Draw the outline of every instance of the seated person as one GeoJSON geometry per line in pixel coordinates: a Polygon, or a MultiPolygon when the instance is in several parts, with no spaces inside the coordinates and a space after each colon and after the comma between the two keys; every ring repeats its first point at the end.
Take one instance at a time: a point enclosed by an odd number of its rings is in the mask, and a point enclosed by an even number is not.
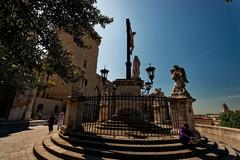
{"type": "Polygon", "coordinates": [[[197,143],[197,139],[195,135],[189,130],[189,126],[188,124],[184,124],[184,126],[179,129],[179,137],[182,143],[186,145],[192,144],[196,144],[197,143]]]}

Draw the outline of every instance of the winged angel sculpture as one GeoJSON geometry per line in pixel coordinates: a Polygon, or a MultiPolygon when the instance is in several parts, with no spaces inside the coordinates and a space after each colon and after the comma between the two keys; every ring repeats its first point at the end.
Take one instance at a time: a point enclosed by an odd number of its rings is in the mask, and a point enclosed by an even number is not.
{"type": "Polygon", "coordinates": [[[171,94],[173,95],[171,96],[185,96],[189,97],[190,95],[186,89],[185,86],[186,86],[185,83],[189,83],[187,79],[186,74],[184,68],[179,67],[178,65],[174,65],[173,67],[174,68],[170,70],[172,74],[172,78],[174,81],[174,86],[171,94]]]}

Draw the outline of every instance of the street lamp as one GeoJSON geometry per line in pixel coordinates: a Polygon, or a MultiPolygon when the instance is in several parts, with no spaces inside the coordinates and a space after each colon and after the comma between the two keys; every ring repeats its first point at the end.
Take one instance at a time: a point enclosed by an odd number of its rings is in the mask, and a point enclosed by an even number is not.
{"type": "Polygon", "coordinates": [[[106,83],[104,82],[106,82],[109,71],[110,70],[108,70],[104,67],[105,68],[100,70],[103,83],[103,85],[106,87],[104,88],[108,87],[112,89],[113,90],[113,94],[115,97],[116,93],[116,89],[117,87],[115,83],[111,85],[106,86],[106,83]]]}
{"type": "Polygon", "coordinates": [[[107,78],[109,70],[108,70],[104,67],[105,68],[100,70],[103,82],[104,86],[105,84],[105,80],[106,82],[107,78]]]}
{"type": "Polygon", "coordinates": [[[151,83],[153,83],[154,75],[155,69],[156,68],[151,66],[151,65],[151,63],[147,69],[146,67],[146,70],[150,80],[151,80],[151,83]]]}
{"type": "Polygon", "coordinates": [[[152,67],[150,63],[149,67],[146,68],[146,71],[151,82],[147,81],[146,83],[145,81],[144,87],[144,91],[142,92],[143,96],[145,92],[148,96],[150,90],[151,90],[153,83],[154,76],[155,72],[155,67],[152,67]]]}

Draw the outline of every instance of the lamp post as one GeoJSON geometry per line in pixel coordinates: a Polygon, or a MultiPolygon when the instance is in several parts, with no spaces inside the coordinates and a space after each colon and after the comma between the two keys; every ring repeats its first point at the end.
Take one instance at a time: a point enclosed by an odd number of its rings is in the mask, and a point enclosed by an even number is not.
{"type": "Polygon", "coordinates": [[[104,67],[105,68],[100,70],[103,82],[103,85],[105,85],[105,82],[107,79],[108,74],[109,70],[108,70],[104,67]]]}
{"type": "Polygon", "coordinates": [[[110,88],[114,91],[112,92],[115,97],[116,94],[116,87],[117,89],[116,84],[110,85],[107,86],[105,82],[106,82],[109,71],[110,70],[108,70],[104,67],[105,68],[100,70],[103,83],[105,89],[105,87],[108,87],[110,88]]]}
{"type": "Polygon", "coordinates": [[[150,83],[149,81],[145,82],[143,90],[144,88],[144,91],[142,93],[143,96],[146,92],[146,95],[148,95],[150,90],[151,90],[153,83],[154,76],[155,72],[155,67],[152,67],[150,63],[149,65],[150,66],[146,68],[146,71],[150,80],[150,83]]]}
{"type": "Polygon", "coordinates": [[[151,83],[153,83],[154,75],[155,71],[155,67],[153,67],[152,68],[151,63],[147,69],[146,67],[146,70],[150,80],[151,80],[151,83]]]}
{"type": "Polygon", "coordinates": [[[116,111],[115,113],[116,109],[115,111],[116,105],[116,91],[117,87],[115,83],[111,84],[113,85],[109,84],[108,85],[104,82],[106,82],[109,70],[108,70],[104,67],[105,68],[100,70],[102,78],[104,89],[104,94],[105,92],[107,87],[111,88],[113,101],[113,106],[111,111],[109,111],[113,114],[111,115],[115,115],[116,111]]]}

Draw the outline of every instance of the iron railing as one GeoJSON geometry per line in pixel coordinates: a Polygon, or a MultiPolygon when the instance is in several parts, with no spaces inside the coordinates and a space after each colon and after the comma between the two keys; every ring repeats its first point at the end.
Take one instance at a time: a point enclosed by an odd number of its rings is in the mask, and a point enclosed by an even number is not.
{"type": "Polygon", "coordinates": [[[178,134],[179,123],[178,120],[178,113],[175,101],[173,98],[164,97],[136,96],[100,96],[96,97],[85,97],[84,101],[82,123],[84,132],[89,133],[94,133],[102,135],[122,136],[149,137],[157,137],[161,136],[178,134]]]}

